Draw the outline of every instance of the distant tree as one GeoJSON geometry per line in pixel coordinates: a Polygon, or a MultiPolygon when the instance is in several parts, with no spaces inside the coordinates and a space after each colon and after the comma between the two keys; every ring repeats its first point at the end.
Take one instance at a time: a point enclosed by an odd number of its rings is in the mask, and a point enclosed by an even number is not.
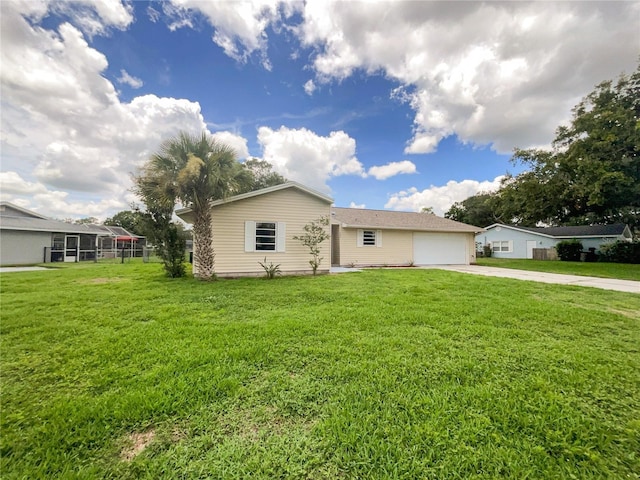
{"type": "Polygon", "coordinates": [[[626,223],[640,227],[640,65],[631,76],[622,75],[617,82],[607,81],[600,84],[575,107],[570,125],[558,127],[552,150],[528,149],[517,149],[511,161],[528,167],[527,171],[515,177],[505,179],[499,193],[499,202],[501,214],[524,226],[542,222],[553,225],[626,223]]]}
{"type": "Polygon", "coordinates": [[[98,218],[94,217],[90,216],[92,217],[86,217],[78,219],[74,219],[72,223],[77,224],[87,225],[94,224],[98,224],[100,223],[98,218]]]}
{"type": "Polygon", "coordinates": [[[306,224],[303,228],[305,233],[302,235],[292,237],[296,240],[300,241],[302,245],[308,247],[312,258],[309,262],[312,268],[313,275],[316,275],[318,269],[323,259],[320,255],[320,244],[329,238],[329,235],[325,228],[329,225],[329,219],[327,216],[323,216],[306,224]]]}
{"type": "Polygon", "coordinates": [[[286,182],[286,178],[277,173],[272,170],[272,166],[269,162],[255,158],[250,158],[242,164],[245,170],[249,172],[251,176],[251,182],[245,185],[238,193],[244,193],[281,184],[286,182]]]}
{"type": "Polygon", "coordinates": [[[237,161],[235,152],[231,147],[217,142],[206,132],[196,136],[181,131],[177,136],[164,142],[157,153],[153,154],[134,179],[136,192],[142,197],[149,210],[149,201],[154,208],[159,207],[162,212],[173,210],[177,202],[191,209],[193,215],[194,263],[197,267],[196,277],[202,280],[210,280],[215,278],[215,253],[213,248],[212,233],[211,202],[246,190],[253,184],[254,176],[237,161]]]}
{"type": "Polygon", "coordinates": [[[132,206],[133,210],[129,210],[121,211],[110,217],[104,221],[104,225],[111,226],[118,226],[123,228],[133,234],[142,236],[146,236],[144,231],[145,227],[145,221],[143,213],[136,207],[132,206]]]}
{"type": "Polygon", "coordinates": [[[500,221],[496,214],[497,202],[494,194],[488,193],[481,193],[459,202],[454,203],[444,215],[446,218],[475,226],[484,227],[500,221]]]}
{"type": "Polygon", "coordinates": [[[422,207],[420,211],[420,213],[436,214],[434,212],[434,211],[433,207],[429,206],[430,207],[422,207]]]}

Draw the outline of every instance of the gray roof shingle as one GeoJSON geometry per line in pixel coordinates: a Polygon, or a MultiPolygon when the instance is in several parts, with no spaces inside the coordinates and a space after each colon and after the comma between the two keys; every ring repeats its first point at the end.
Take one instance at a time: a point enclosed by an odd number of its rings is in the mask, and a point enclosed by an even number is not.
{"type": "Polygon", "coordinates": [[[449,232],[464,232],[475,233],[483,231],[482,228],[447,219],[428,213],[404,212],[384,210],[378,210],[332,207],[332,223],[341,224],[347,227],[391,229],[449,232]]]}
{"type": "Polygon", "coordinates": [[[522,230],[549,235],[555,237],[574,237],[597,236],[616,236],[620,235],[624,232],[626,225],[624,224],[612,224],[610,225],[597,225],[575,226],[541,227],[516,227],[522,230]]]}

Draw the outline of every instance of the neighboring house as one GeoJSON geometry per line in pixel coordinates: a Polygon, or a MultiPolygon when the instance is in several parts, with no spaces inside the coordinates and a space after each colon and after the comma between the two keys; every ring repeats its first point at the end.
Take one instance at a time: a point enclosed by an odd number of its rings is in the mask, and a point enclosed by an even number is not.
{"type": "MultiPolygon", "coordinates": [[[[112,250],[126,243],[125,238],[130,239],[132,235],[123,229],[115,231],[111,229],[120,227],[107,227],[100,225],[91,225],[73,224],[51,219],[37,213],[7,202],[0,202],[0,265],[25,265],[55,261],[74,262],[86,260],[93,260],[102,253],[105,243],[112,250]]],[[[129,240],[129,244],[134,242],[129,240]]]]}
{"type": "MultiPolygon", "coordinates": [[[[322,261],[318,273],[327,273],[331,265],[352,266],[428,264],[468,264],[475,261],[474,235],[482,229],[442,218],[431,214],[340,208],[331,208],[332,198],[294,182],[287,183],[212,202],[213,245],[215,254],[215,272],[222,277],[264,275],[260,262],[279,264],[282,272],[288,274],[311,273],[309,249],[292,237],[304,234],[303,227],[310,222],[324,216],[331,218],[331,238],[320,245],[322,261]]],[[[187,223],[193,223],[192,210],[184,207],[175,213],[187,223]]]]}
{"type": "Polygon", "coordinates": [[[332,212],[332,264],[341,266],[402,265],[470,264],[475,262],[475,235],[483,229],[447,219],[428,213],[420,213],[333,207],[332,212]]]}
{"type": "Polygon", "coordinates": [[[632,233],[628,226],[623,224],[582,226],[544,227],[523,227],[500,224],[494,224],[485,228],[486,231],[476,236],[476,242],[485,245],[490,245],[492,249],[492,256],[499,258],[533,258],[533,248],[547,249],[554,247],[559,241],[575,239],[581,242],[585,251],[591,248],[598,250],[602,244],[613,242],[617,240],[632,241],[632,233]]]}

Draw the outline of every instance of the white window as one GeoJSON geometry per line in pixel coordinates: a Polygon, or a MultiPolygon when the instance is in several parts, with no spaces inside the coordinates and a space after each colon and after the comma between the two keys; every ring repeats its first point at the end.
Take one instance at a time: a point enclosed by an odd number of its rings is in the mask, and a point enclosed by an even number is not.
{"type": "Polygon", "coordinates": [[[281,222],[265,221],[245,221],[245,252],[285,252],[285,240],[286,230],[285,223],[281,222]]]}
{"type": "Polygon", "coordinates": [[[493,241],[492,244],[492,251],[495,253],[506,252],[504,253],[512,252],[512,241],[493,241]]]}
{"type": "Polygon", "coordinates": [[[357,247],[382,247],[382,230],[362,230],[358,230],[357,235],[357,247]]]}

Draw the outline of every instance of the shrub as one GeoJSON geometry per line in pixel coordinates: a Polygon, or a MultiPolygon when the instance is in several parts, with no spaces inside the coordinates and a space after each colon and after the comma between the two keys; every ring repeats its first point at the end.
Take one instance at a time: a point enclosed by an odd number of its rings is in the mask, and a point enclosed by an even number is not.
{"type": "Polygon", "coordinates": [[[640,241],[637,240],[632,242],[621,241],[617,241],[613,243],[601,245],[600,248],[600,255],[599,260],[605,262],[619,263],[640,264],[640,241]]]}
{"type": "Polygon", "coordinates": [[[309,248],[309,251],[312,258],[309,263],[312,268],[313,275],[316,275],[318,267],[319,267],[323,258],[319,256],[320,254],[320,244],[324,241],[331,237],[329,235],[324,229],[329,225],[329,219],[326,215],[310,222],[303,227],[304,235],[294,236],[293,239],[300,241],[305,246],[309,248]]]}
{"type": "Polygon", "coordinates": [[[274,265],[271,261],[268,265],[265,257],[263,262],[258,262],[263,269],[264,269],[266,274],[266,278],[270,280],[275,278],[276,275],[281,275],[280,264],[278,264],[274,265]]]}
{"type": "Polygon", "coordinates": [[[556,250],[561,261],[580,261],[580,255],[582,251],[583,247],[582,243],[579,241],[574,239],[572,240],[566,240],[559,242],[556,246],[556,250]]]}
{"type": "Polygon", "coordinates": [[[484,245],[483,247],[483,251],[484,257],[489,258],[492,256],[492,249],[491,245],[484,245]]]}

